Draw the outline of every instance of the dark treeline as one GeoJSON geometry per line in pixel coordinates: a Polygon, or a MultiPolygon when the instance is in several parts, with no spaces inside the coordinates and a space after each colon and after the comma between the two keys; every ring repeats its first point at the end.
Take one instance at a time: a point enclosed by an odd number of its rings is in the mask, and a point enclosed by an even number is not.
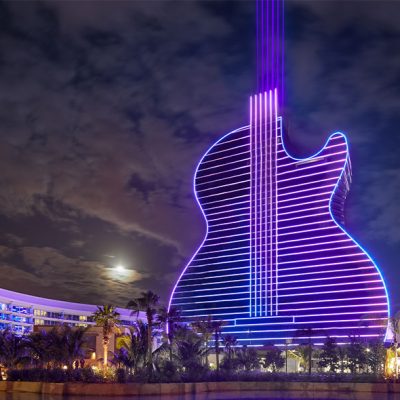
{"type": "Polygon", "coordinates": [[[87,328],[60,325],[48,330],[42,330],[20,338],[8,330],[0,332],[0,365],[7,370],[8,380],[79,381],[96,382],[113,380],[121,382],[134,381],[172,382],[214,380],[274,380],[278,379],[299,380],[311,379],[380,381],[385,373],[386,350],[381,340],[365,341],[358,337],[350,337],[347,345],[338,345],[334,338],[327,337],[322,345],[317,348],[312,345],[312,332],[297,332],[294,336],[308,334],[309,340],[298,346],[277,347],[268,342],[262,350],[244,346],[239,347],[235,336],[222,334],[224,322],[210,317],[199,319],[191,324],[184,323],[178,310],[158,306],[159,297],[150,291],[129,302],[128,306],[137,317],[136,323],[127,331],[122,332],[118,313],[113,306],[99,307],[92,319],[102,328],[104,355],[98,361],[103,363],[103,368],[97,370],[85,365],[85,335],[87,328]],[[286,374],[288,360],[294,360],[300,365],[302,373],[286,374]],[[109,356],[109,343],[111,334],[116,334],[116,351],[109,356]],[[162,338],[160,347],[154,345],[157,337],[162,338]],[[139,312],[145,312],[146,320],[139,319],[139,312]]]}

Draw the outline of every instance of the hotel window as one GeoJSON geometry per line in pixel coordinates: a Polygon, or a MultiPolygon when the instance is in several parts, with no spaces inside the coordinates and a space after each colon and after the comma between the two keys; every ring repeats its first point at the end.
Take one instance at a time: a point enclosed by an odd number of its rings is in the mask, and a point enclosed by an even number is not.
{"type": "Polygon", "coordinates": [[[42,319],[35,318],[34,320],[34,324],[37,325],[44,325],[44,320],[42,319]]]}
{"type": "Polygon", "coordinates": [[[43,310],[41,310],[35,309],[34,311],[34,315],[36,316],[40,316],[44,317],[47,316],[47,312],[43,310]]]}
{"type": "Polygon", "coordinates": [[[79,320],[82,321],[87,321],[87,317],[85,316],[79,316],[79,320]]]}

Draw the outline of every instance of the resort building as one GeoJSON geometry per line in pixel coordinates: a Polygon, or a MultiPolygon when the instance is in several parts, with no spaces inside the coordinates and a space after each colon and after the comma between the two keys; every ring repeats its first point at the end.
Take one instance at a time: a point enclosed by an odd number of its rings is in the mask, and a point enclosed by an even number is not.
{"type": "MultiPolygon", "coordinates": [[[[14,333],[21,335],[28,334],[34,330],[34,326],[53,326],[59,324],[67,324],[71,326],[81,326],[86,327],[91,325],[95,325],[92,318],[92,314],[97,310],[97,305],[92,305],[55,300],[28,295],[3,289],[0,289],[0,329],[11,328],[14,333]]],[[[136,316],[131,314],[131,310],[119,308],[117,309],[121,316],[122,326],[128,328],[133,325],[136,320],[136,316]]],[[[138,316],[143,319],[143,314],[138,316]]]]}

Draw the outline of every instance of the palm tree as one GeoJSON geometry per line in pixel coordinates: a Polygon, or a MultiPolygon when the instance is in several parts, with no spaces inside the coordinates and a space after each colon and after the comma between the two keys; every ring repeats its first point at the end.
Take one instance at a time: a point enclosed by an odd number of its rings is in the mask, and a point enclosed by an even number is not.
{"type": "Polygon", "coordinates": [[[48,366],[51,361],[53,354],[51,350],[50,341],[49,335],[47,331],[43,330],[42,331],[30,333],[27,339],[25,344],[28,352],[31,364],[43,368],[44,364],[48,366]]]}
{"type": "Polygon", "coordinates": [[[173,356],[173,345],[177,328],[179,327],[179,323],[182,321],[181,314],[180,310],[176,308],[172,307],[168,310],[168,307],[162,307],[159,311],[157,317],[157,321],[160,326],[164,331],[164,334],[167,339],[169,348],[169,358],[172,363],[173,356]]]}
{"type": "Polygon", "coordinates": [[[227,354],[227,358],[230,363],[232,359],[234,354],[235,347],[237,344],[237,339],[235,336],[231,335],[228,334],[223,337],[223,343],[225,350],[225,351],[227,354]]]}
{"type": "Polygon", "coordinates": [[[152,369],[153,364],[152,360],[153,348],[153,342],[152,340],[154,335],[153,331],[156,325],[155,317],[157,312],[156,306],[158,305],[159,300],[159,296],[151,291],[146,292],[142,292],[140,297],[130,301],[127,305],[127,308],[131,309],[132,311],[131,315],[135,315],[135,313],[138,318],[140,310],[141,311],[145,312],[147,320],[148,336],[147,342],[148,346],[147,353],[147,358],[148,368],[152,369]]]}
{"type": "Polygon", "coordinates": [[[148,326],[142,321],[138,319],[136,326],[130,330],[129,334],[121,336],[117,338],[116,346],[119,351],[117,358],[128,368],[130,373],[136,374],[140,363],[145,364],[148,346],[147,339],[148,341],[148,326]]]}
{"type": "Polygon", "coordinates": [[[303,353],[303,358],[307,365],[308,369],[308,374],[311,375],[312,368],[312,364],[313,346],[312,339],[313,337],[318,335],[323,334],[323,331],[319,331],[312,328],[307,328],[305,329],[300,329],[295,332],[295,337],[306,337],[307,339],[307,343],[306,345],[302,344],[298,347],[298,350],[303,353]]]}
{"type": "Polygon", "coordinates": [[[219,365],[220,367],[219,358],[220,349],[219,346],[219,340],[221,335],[222,327],[227,324],[226,323],[225,321],[219,320],[214,320],[211,325],[213,330],[215,347],[216,359],[216,368],[218,372],[219,370],[219,365]]]}
{"type": "Polygon", "coordinates": [[[65,358],[65,362],[68,367],[72,368],[74,361],[79,359],[84,358],[85,353],[84,346],[87,342],[85,334],[88,328],[80,327],[71,328],[70,326],[64,325],[62,333],[64,340],[65,352],[64,350],[65,358]]]}
{"type": "Polygon", "coordinates": [[[398,342],[398,338],[400,335],[400,320],[399,313],[398,313],[394,316],[389,318],[388,321],[388,326],[393,336],[393,340],[392,338],[393,343],[392,345],[394,350],[395,356],[395,381],[397,381],[398,377],[398,365],[397,358],[398,342]]]}
{"type": "Polygon", "coordinates": [[[188,335],[185,339],[179,341],[177,348],[176,359],[184,369],[186,371],[191,375],[192,374],[201,371],[202,367],[202,361],[208,350],[204,346],[203,339],[196,336],[192,336],[188,335]]]}
{"type": "Polygon", "coordinates": [[[242,366],[245,371],[248,371],[259,368],[260,361],[259,360],[257,350],[254,348],[249,348],[245,345],[238,350],[236,354],[237,356],[237,360],[239,365],[242,366]]]}
{"type": "Polygon", "coordinates": [[[6,329],[0,332],[0,363],[6,368],[14,368],[23,363],[27,361],[25,346],[25,339],[16,335],[16,334],[12,332],[10,328],[6,328],[6,329]]]}
{"type": "Polygon", "coordinates": [[[195,332],[201,335],[206,349],[205,356],[206,366],[208,367],[209,363],[208,362],[208,345],[212,337],[212,335],[214,331],[213,320],[211,315],[209,315],[205,318],[201,318],[197,320],[192,323],[192,326],[195,332]]]}
{"type": "Polygon", "coordinates": [[[117,312],[114,306],[110,305],[105,305],[102,307],[98,306],[98,308],[93,314],[93,319],[97,326],[102,327],[103,331],[103,350],[104,348],[103,363],[104,367],[106,368],[108,364],[108,349],[111,333],[120,333],[120,313],[117,312]]]}

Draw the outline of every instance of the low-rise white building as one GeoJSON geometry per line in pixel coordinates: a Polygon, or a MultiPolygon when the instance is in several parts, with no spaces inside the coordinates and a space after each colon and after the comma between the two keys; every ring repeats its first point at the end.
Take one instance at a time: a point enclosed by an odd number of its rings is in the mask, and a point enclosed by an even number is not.
{"type": "MultiPolygon", "coordinates": [[[[97,309],[96,305],[69,302],[33,296],[3,289],[0,289],[0,330],[9,327],[14,332],[19,335],[27,334],[33,331],[34,326],[48,326],[60,324],[67,324],[71,326],[85,326],[95,325],[92,316],[97,309]]],[[[120,313],[121,325],[127,328],[133,325],[137,318],[136,315],[131,315],[131,310],[120,308],[116,309],[120,313]]],[[[140,313],[139,318],[145,319],[144,314],[140,313]]]]}

